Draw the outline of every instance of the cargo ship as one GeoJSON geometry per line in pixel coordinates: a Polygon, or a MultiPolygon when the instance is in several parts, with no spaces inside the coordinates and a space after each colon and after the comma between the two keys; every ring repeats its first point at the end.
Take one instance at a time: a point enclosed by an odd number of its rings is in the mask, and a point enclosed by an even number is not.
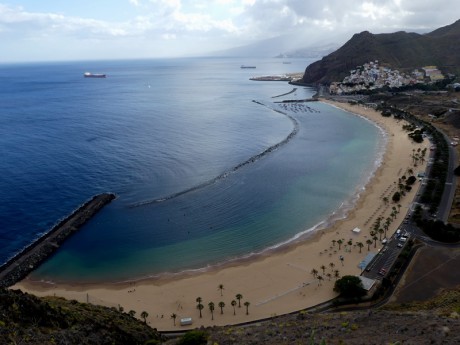
{"type": "Polygon", "coordinates": [[[255,66],[241,65],[240,69],[241,68],[245,69],[249,68],[252,68],[253,69],[257,67],[255,66]]]}

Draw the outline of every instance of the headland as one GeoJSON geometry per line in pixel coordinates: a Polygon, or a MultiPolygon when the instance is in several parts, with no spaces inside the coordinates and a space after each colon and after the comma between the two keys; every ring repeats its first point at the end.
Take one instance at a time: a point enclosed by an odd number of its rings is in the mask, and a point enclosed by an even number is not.
{"type": "MultiPolygon", "coordinates": [[[[158,330],[172,330],[241,323],[279,315],[311,307],[334,298],[333,286],[337,276],[361,274],[359,263],[370,253],[376,254],[384,246],[380,240],[374,240],[370,232],[377,217],[388,217],[393,211],[392,204],[388,202],[397,187],[398,181],[409,169],[413,169],[412,151],[426,147],[427,143],[415,144],[402,128],[404,121],[383,117],[374,109],[356,105],[326,101],[330,104],[372,121],[387,133],[386,150],[381,163],[374,175],[362,191],[354,207],[345,217],[324,229],[318,229],[312,238],[274,253],[259,257],[251,261],[233,262],[231,266],[195,274],[113,284],[83,285],[66,285],[32,281],[26,278],[13,287],[39,296],[54,295],[76,300],[136,311],[138,318],[144,310],[148,313],[147,323],[158,330]],[[191,317],[193,321],[190,326],[173,326],[172,313],[179,319],[191,317]],[[209,308],[210,301],[214,303],[215,309],[212,314],[209,308]],[[234,307],[231,302],[237,300],[236,295],[242,295],[234,307]],[[203,308],[200,316],[199,303],[203,308]],[[353,232],[358,227],[361,232],[353,232]]],[[[387,236],[391,235],[404,218],[418,189],[417,183],[398,204],[399,210],[387,231],[387,236]]],[[[425,169],[426,162],[415,168],[421,171],[425,169]]]]}

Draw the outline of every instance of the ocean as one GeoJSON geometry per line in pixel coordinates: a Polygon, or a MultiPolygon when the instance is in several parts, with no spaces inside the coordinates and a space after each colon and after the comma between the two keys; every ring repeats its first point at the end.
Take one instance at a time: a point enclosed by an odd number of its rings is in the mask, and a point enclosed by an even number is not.
{"type": "Polygon", "coordinates": [[[32,274],[32,279],[56,282],[114,282],[209,269],[233,261],[271,252],[292,242],[299,241],[344,215],[379,164],[385,139],[380,129],[367,120],[319,102],[285,103],[281,101],[311,98],[316,90],[273,81],[264,82],[248,80],[253,76],[302,72],[312,60],[292,58],[287,65],[282,59],[189,58],[118,61],[94,61],[0,65],[0,192],[0,262],[5,262],[94,195],[103,192],[114,192],[117,198],[63,244],[61,248],[32,274]],[[83,72],[107,73],[106,79],[83,78],[83,72]],[[256,65],[257,69],[240,69],[241,64],[256,65]]]}

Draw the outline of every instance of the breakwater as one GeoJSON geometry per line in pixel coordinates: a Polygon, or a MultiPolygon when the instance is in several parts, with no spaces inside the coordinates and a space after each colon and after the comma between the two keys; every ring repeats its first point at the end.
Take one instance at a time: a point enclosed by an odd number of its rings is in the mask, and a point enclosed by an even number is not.
{"type": "MultiPolygon", "coordinates": [[[[146,200],[130,205],[130,208],[138,207],[147,205],[152,204],[160,203],[206,187],[214,183],[227,177],[231,173],[233,173],[246,166],[255,162],[283,145],[287,143],[297,134],[299,127],[298,121],[293,117],[284,112],[274,109],[268,108],[287,117],[293,124],[293,128],[291,132],[281,141],[269,147],[262,152],[251,157],[227,171],[226,171],[214,178],[192,187],[170,195],[156,199],[146,200]]],[[[264,106],[267,106],[259,101],[253,100],[254,103],[264,106]]]]}
{"type": "Polygon", "coordinates": [[[104,193],[95,196],[82,205],[68,216],[53,227],[52,229],[12,258],[0,267],[0,288],[10,287],[20,280],[24,278],[57,250],[63,242],[80,228],[100,210],[114,199],[116,195],[109,193],[104,193]]]}

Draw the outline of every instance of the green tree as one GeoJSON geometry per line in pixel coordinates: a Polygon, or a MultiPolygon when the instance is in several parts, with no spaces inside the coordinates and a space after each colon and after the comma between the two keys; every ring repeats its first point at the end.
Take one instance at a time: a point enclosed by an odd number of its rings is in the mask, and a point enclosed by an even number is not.
{"type": "Polygon", "coordinates": [[[240,309],[241,306],[241,300],[243,297],[243,295],[238,293],[237,295],[236,293],[236,298],[238,301],[238,305],[240,309]]]}
{"type": "Polygon", "coordinates": [[[218,303],[218,305],[221,310],[221,314],[223,314],[223,308],[225,307],[225,303],[222,301],[218,303]]]}
{"type": "Polygon", "coordinates": [[[174,325],[175,327],[176,325],[176,320],[177,316],[174,312],[172,315],[171,313],[171,318],[173,319],[174,325]]]}
{"type": "Polygon", "coordinates": [[[248,310],[250,303],[251,302],[246,301],[245,303],[244,301],[244,305],[246,308],[246,315],[250,314],[249,313],[248,310]]]}
{"type": "Polygon", "coordinates": [[[220,290],[220,293],[222,297],[223,295],[224,285],[223,284],[219,284],[218,286],[218,290],[220,290]]]}
{"type": "Polygon", "coordinates": [[[356,276],[346,275],[340,279],[335,282],[334,291],[339,292],[342,297],[349,298],[360,298],[366,294],[366,290],[364,289],[360,278],[356,276]]]}
{"type": "Polygon", "coordinates": [[[232,300],[231,303],[232,306],[234,311],[234,315],[236,315],[236,312],[235,307],[237,303],[235,300],[232,300]]]}
{"type": "Polygon", "coordinates": [[[213,319],[213,314],[215,307],[214,303],[213,302],[209,302],[208,304],[209,310],[211,311],[212,317],[212,321],[213,319]]]}
{"type": "Polygon", "coordinates": [[[144,311],[142,311],[141,316],[144,320],[144,323],[146,323],[146,320],[149,315],[148,312],[144,311]]]}
{"type": "Polygon", "coordinates": [[[186,333],[181,337],[177,343],[179,345],[206,345],[208,340],[208,335],[206,332],[199,330],[193,330],[186,333]]]}

